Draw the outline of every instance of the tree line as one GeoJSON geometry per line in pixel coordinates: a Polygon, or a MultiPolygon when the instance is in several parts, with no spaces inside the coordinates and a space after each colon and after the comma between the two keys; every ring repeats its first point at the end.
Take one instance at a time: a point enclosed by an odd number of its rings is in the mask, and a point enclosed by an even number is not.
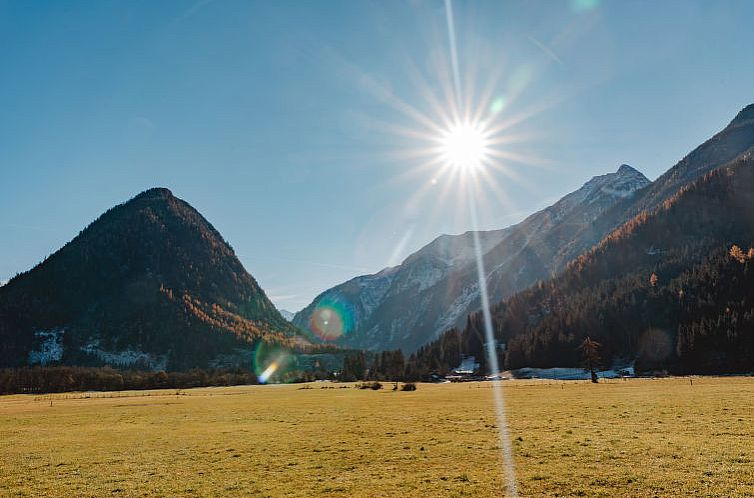
{"type": "MultiPolygon", "coordinates": [[[[212,386],[225,386],[258,384],[257,376],[253,372],[241,369],[227,370],[205,370],[197,369],[183,372],[175,371],[152,371],[118,370],[108,367],[97,368],[91,367],[51,366],[43,367],[35,367],[4,369],[0,370],[0,394],[51,393],[78,391],[107,391],[161,389],[181,389],[212,386]]],[[[309,380],[303,372],[291,372],[286,380],[291,381],[309,380]]]]}

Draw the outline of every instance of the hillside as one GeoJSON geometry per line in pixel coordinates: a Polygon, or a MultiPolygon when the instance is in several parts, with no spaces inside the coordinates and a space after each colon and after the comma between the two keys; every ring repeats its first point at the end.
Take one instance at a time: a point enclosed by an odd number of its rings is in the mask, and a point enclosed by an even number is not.
{"type": "MultiPolygon", "coordinates": [[[[409,303],[414,303],[418,296],[430,295],[435,287],[446,279],[454,267],[465,266],[474,261],[472,232],[459,235],[442,235],[415,253],[406,258],[402,264],[371,275],[359,276],[322,293],[308,306],[295,315],[293,323],[302,328],[307,328],[324,340],[335,341],[355,347],[375,350],[388,349],[392,342],[401,339],[396,334],[399,329],[404,333],[430,310],[403,317],[396,317],[385,334],[378,333],[382,329],[376,323],[388,315],[394,303],[410,295],[409,303]],[[326,320],[329,315],[337,316],[338,321],[326,320]]],[[[506,229],[481,233],[480,239],[483,247],[489,249],[507,235],[506,229]]]]}
{"type": "Polygon", "coordinates": [[[59,363],[64,364],[130,366],[154,369],[183,369],[227,364],[257,341],[289,343],[300,339],[299,331],[282,317],[253,278],[244,268],[229,245],[207,220],[187,203],[177,198],[168,189],[156,188],[146,191],[106,212],[71,241],[33,269],[17,276],[0,289],[0,366],[59,363]]]}
{"type": "Polygon", "coordinates": [[[595,220],[590,229],[592,235],[579,237],[591,242],[588,246],[567,245],[562,248],[557,257],[562,267],[597,243],[604,236],[641,213],[654,210],[684,186],[702,177],[707,173],[726,164],[745,153],[754,150],[754,104],[750,104],[741,110],[725,128],[697,147],[628,202],[618,203],[595,220]]]}
{"type": "MultiPolygon", "coordinates": [[[[319,334],[325,338],[353,347],[375,350],[401,349],[413,351],[450,327],[463,324],[467,314],[479,309],[479,291],[473,245],[473,232],[458,235],[443,235],[405,259],[401,265],[386,269],[377,274],[358,277],[324,292],[294,318],[294,323],[303,328],[307,327],[316,333],[322,329],[320,315],[335,307],[346,320],[343,334],[319,334]]],[[[628,165],[621,165],[616,172],[595,177],[578,190],[567,195],[551,206],[506,229],[479,233],[487,270],[490,295],[493,300],[499,300],[548,276],[555,270],[550,263],[564,243],[572,242],[573,234],[581,233],[607,209],[631,197],[650,182],[643,175],[628,165]]]]}
{"type": "MultiPolygon", "coordinates": [[[[572,366],[580,365],[579,345],[586,335],[600,342],[604,364],[608,365],[616,360],[635,361],[638,371],[668,370],[689,373],[746,372],[754,369],[754,251],[754,162],[750,153],[681,189],[651,213],[643,212],[604,239],[599,245],[570,264],[562,275],[515,295],[493,308],[493,320],[498,341],[506,346],[501,356],[506,368],[572,366]]],[[[414,368],[427,368],[441,356],[449,340],[460,344],[460,353],[483,357],[481,320],[478,314],[471,317],[462,333],[456,330],[446,333],[441,340],[429,345],[413,358],[414,368]]]]}

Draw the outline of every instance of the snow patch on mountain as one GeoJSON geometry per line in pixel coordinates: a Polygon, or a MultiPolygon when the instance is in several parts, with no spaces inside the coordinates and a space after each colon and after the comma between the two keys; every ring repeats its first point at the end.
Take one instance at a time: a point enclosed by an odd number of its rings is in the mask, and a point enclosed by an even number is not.
{"type": "MultiPolygon", "coordinates": [[[[415,253],[407,257],[401,265],[401,267],[412,264],[418,260],[429,258],[441,261],[448,266],[454,266],[461,265],[473,260],[475,256],[474,241],[474,232],[469,231],[458,235],[441,235],[415,253]]],[[[504,239],[510,229],[500,229],[502,230],[482,231],[478,232],[481,252],[485,253],[504,239]]]]}
{"type": "Polygon", "coordinates": [[[35,348],[30,351],[28,357],[28,363],[31,365],[39,364],[44,365],[60,361],[63,356],[63,346],[62,342],[65,328],[56,328],[49,330],[40,330],[34,332],[34,336],[35,348]]]}
{"type": "Polygon", "coordinates": [[[479,288],[478,283],[464,288],[461,293],[448,307],[447,309],[438,319],[435,326],[435,333],[433,338],[440,334],[444,331],[452,328],[459,318],[465,314],[475,300],[479,299],[479,288]]]}
{"type": "Polygon", "coordinates": [[[392,283],[396,273],[396,267],[387,268],[374,275],[359,278],[357,282],[360,288],[359,297],[359,302],[363,315],[370,316],[374,310],[378,307],[382,299],[392,283]]]}
{"type": "MultiPolygon", "coordinates": [[[[548,228],[580,210],[583,211],[585,221],[591,221],[601,214],[601,206],[614,203],[616,199],[624,199],[633,196],[635,192],[647,186],[651,183],[643,174],[628,165],[624,164],[614,173],[593,177],[578,190],[567,195],[550,207],[543,211],[552,215],[548,228]]],[[[529,218],[537,217],[541,213],[536,213],[529,218]]]]}
{"type": "Polygon", "coordinates": [[[167,356],[163,355],[153,355],[144,352],[129,348],[121,351],[108,351],[100,348],[100,344],[99,340],[91,340],[80,348],[82,352],[89,354],[95,357],[106,364],[119,367],[131,367],[135,366],[155,371],[166,370],[167,366],[167,356]]]}
{"type": "Polygon", "coordinates": [[[412,290],[420,292],[431,287],[446,276],[450,266],[447,262],[430,257],[415,260],[415,263],[406,267],[395,281],[395,287],[391,289],[391,293],[401,292],[407,290],[412,290]]]}
{"type": "Polygon", "coordinates": [[[322,302],[330,304],[337,303],[342,304],[348,311],[352,329],[344,330],[346,334],[358,327],[365,322],[382,302],[396,275],[399,267],[388,267],[375,274],[359,276],[326,291],[317,296],[313,302],[295,315],[292,321],[296,325],[303,328],[308,328],[311,315],[322,302]]]}

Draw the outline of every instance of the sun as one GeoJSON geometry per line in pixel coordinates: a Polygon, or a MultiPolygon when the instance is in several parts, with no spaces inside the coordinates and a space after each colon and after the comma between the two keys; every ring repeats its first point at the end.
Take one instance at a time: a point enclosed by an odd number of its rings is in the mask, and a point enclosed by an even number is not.
{"type": "Polygon", "coordinates": [[[439,139],[440,146],[439,151],[443,163],[456,169],[464,171],[471,171],[481,168],[489,158],[489,145],[488,134],[481,124],[469,122],[460,122],[452,125],[442,132],[439,139]]]}

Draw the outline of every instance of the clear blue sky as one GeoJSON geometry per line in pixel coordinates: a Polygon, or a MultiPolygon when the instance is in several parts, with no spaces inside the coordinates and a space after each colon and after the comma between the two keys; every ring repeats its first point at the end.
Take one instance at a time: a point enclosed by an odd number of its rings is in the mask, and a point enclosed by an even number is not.
{"type": "MultiPolygon", "coordinates": [[[[202,212],[234,247],[241,260],[279,307],[296,311],[329,286],[397,262],[441,233],[459,233],[471,228],[466,214],[452,194],[443,198],[433,192],[432,171],[418,169],[418,159],[403,152],[413,140],[393,128],[415,129],[417,122],[394,105],[397,100],[431,116],[430,95],[440,96],[443,78],[434,68],[450,63],[444,5],[438,1],[145,1],[0,1],[0,281],[29,268],[69,240],[106,209],[152,186],[165,186],[202,212]]],[[[624,161],[654,178],[723,126],[745,105],[754,102],[754,56],[751,49],[754,2],[565,0],[454,2],[461,75],[477,78],[466,89],[491,81],[493,94],[506,104],[495,119],[526,117],[509,131],[527,140],[507,146],[525,160],[505,162],[510,175],[495,176],[501,191],[481,203],[481,227],[503,228],[575,188],[594,175],[613,171],[624,161]]]]}

